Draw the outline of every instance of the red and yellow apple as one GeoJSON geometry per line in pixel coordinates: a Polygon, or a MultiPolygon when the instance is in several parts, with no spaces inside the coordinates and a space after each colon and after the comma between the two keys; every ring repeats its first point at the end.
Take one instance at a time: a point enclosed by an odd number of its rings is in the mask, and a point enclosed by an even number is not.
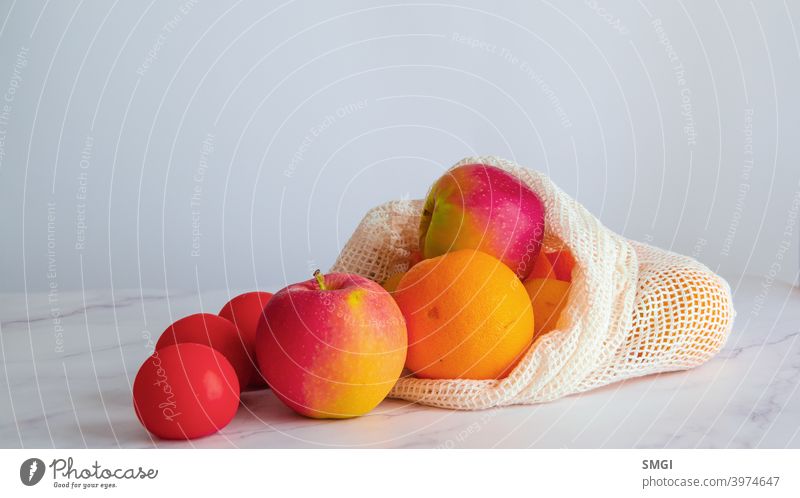
{"type": "Polygon", "coordinates": [[[300,414],[315,418],[349,418],[367,413],[382,401],[399,378],[406,358],[407,334],[403,315],[391,295],[378,284],[356,274],[336,273],[325,275],[317,274],[315,279],[291,285],[277,292],[264,307],[264,318],[260,323],[256,339],[256,354],[261,373],[275,393],[285,404],[300,414]]]}
{"type": "Polygon", "coordinates": [[[438,256],[451,251],[466,249],[474,249],[490,254],[505,263],[523,280],[527,277],[540,250],[544,231],[544,206],[540,199],[532,190],[513,175],[497,167],[484,164],[470,164],[457,167],[449,171],[434,184],[426,199],[420,225],[420,248],[425,259],[438,256]]]}

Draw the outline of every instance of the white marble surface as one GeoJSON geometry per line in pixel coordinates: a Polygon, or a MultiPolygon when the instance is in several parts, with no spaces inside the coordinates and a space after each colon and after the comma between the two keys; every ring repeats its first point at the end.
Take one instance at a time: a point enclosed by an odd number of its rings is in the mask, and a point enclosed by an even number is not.
{"type": "Polygon", "coordinates": [[[455,412],[387,400],[368,416],[340,422],[303,419],[284,407],[269,390],[244,393],[243,404],[233,422],[218,435],[183,443],[153,440],[139,424],[132,409],[130,385],[153,340],[173,318],[202,310],[214,312],[228,299],[227,291],[206,294],[127,291],[60,292],[51,300],[47,294],[5,294],[0,305],[2,367],[0,371],[0,447],[265,447],[580,447],[584,448],[673,447],[800,447],[800,290],[784,284],[764,282],[761,278],[747,277],[731,281],[738,313],[734,332],[723,352],[707,364],[694,370],[636,379],[542,405],[511,407],[481,412],[455,412]],[[63,328],[63,351],[58,348],[58,324],[63,328]],[[60,325],[52,320],[56,310],[60,316],[60,325]]]}

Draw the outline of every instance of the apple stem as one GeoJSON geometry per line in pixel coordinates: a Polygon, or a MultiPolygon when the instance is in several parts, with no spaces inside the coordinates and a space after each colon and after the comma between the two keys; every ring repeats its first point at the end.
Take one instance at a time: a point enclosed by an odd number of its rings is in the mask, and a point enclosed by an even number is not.
{"type": "Polygon", "coordinates": [[[327,288],[324,281],[324,277],[320,270],[318,269],[314,271],[313,275],[317,281],[320,288],[320,290],[327,290],[327,288]]]}

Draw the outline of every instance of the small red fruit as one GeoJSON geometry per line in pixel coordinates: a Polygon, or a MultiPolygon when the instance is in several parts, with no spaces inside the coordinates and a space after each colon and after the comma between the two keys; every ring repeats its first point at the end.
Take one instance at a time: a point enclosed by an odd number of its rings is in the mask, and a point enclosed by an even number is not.
{"type": "Polygon", "coordinates": [[[525,282],[535,279],[556,279],[553,267],[546,253],[540,251],[540,254],[535,258],[533,267],[525,282]]]}
{"type": "Polygon", "coordinates": [[[557,280],[561,280],[567,282],[571,282],[572,278],[572,274],[575,264],[575,260],[571,253],[567,250],[563,250],[545,253],[553,268],[553,272],[557,280]]]}
{"type": "Polygon", "coordinates": [[[235,415],[239,401],[239,386],[235,371],[224,355],[206,345],[191,343],[184,343],[164,347],[157,351],[144,362],[136,376],[133,386],[133,401],[136,414],[142,424],[149,432],[163,439],[194,439],[215,433],[227,425],[235,415]]]}
{"type": "Polygon", "coordinates": [[[157,342],[155,349],[159,350],[167,346],[180,343],[195,343],[210,346],[224,355],[233,367],[236,373],[239,385],[243,387],[249,382],[255,368],[251,361],[244,343],[235,325],[230,321],[217,315],[206,313],[198,313],[183,318],[175,322],[164,331],[157,342]]]}
{"type": "Polygon", "coordinates": [[[266,383],[261,376],[257,364],[255,351],[256,337],[256,332],[263,315],[263,310],[273,293],[256,291],[238,295],[225,304],[219,313],[220,316],[233,322],[237,328],[251,362],[255,367],[247,384],[251,387],[265,387],[266,383]]]}

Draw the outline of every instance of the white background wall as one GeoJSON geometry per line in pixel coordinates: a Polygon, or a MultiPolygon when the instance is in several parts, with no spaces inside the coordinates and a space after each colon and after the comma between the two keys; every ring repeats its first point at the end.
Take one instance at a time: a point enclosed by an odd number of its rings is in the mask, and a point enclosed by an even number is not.
{"type": "Polygon", "coordinates": [[[794,282],[798,271],[797,211],[800,200],[800,43],[800,3],[796,1],[730,1],[444,2],[407,5],[383,2],[147,2],[86,1],[0,3],[0,214],[0,291],[124,287],[191,289],[271,287],[308,278],[313,267],[328,267],[367,208],[402,196],[421,197],[441,171],[467,154],[497,154],[544,171],[612,228],[630,237],[693,255],[736,282],[745,273],[794,282]]]}

